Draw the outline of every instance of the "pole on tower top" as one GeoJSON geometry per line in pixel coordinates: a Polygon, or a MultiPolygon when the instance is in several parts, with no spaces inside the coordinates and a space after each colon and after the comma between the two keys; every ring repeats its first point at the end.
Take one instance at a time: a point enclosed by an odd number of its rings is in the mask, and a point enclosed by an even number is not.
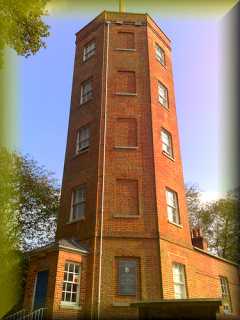
{"type": "Polygon", "coordinates": [[[125,0],[119,0],[119,12],[125,12],[125,0]]]}

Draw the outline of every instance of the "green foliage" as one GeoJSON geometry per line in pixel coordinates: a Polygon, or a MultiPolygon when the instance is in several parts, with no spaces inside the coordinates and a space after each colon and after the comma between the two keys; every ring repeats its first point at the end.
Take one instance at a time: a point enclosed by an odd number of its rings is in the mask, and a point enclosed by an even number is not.
{"type": "Polygon", "coordinates": [[[200,191],[198,186],[195,185],[191,186],[186,186],[186,193],[189,215],[190,223],[191,227],[201,227],[204,237],[208,240],[209,251],[222,257],[240,263],[240,251],[239,242],[240,238],[239,217],[240,212],[239,193],[235,190],[229,193],[225,198],[203,204],[200,202],[200,191]]]}
{"type": "Polygon", "coordinates": [[[17,302],[20,290],[21,262],[21,255],[17,254],[16,249],[18,245],[18,241],[20,234],[20,230],[17,221],[17,211],[19,203],[19,197],[18,190],[13,187],[19,182],[17,171],[15,170],[16,166],[15,157],[11,154],[1,150],[0,155],[0,214],[1,218],[0,229],[0,256],[1,260],[0,277],[0,301],[0,318],[17,302]]]}
{"type": "Polygon", "coordinates": [[[2,51],[7,46],[14,49],[18,54],[27,57],[30,55],[34,54],[41,48],[46,46],[46,45],[43,39],[49,36],[49,27],[42,20],[42,16],[46,15],[47,13],[44,8],[49,0],[0,0],[0,58],[2,58],[2,51]]]}
{"type": "Polygon", "coordinates": [[[2,147],[0,150],[0,214],[1,218],[0,229],[0,256],[1,260],[0,277],[0,312],[0,318],[5,314],[18,302],[21,295],[21,291],[24,267],[25,263],[23,252],[46,244],[54,240],[56,223],[56,215],[59,203],[59,188],[56,181],[52,176],[45,168],[40,166],[33,160],[27,156],[22,156],[16,153],[11,153],[2,147]]]}
{"type": "Polygon", "coordinates": [[[56,225],[56,216],[59,204],[59,187],[56,180],[53,177],[52,173],[48,172],[45,168],[38,165],[37,162],[26,156],[16,156],[17,158],[20,181],[19,188],[19,224],[21,228],[21,248],[27,250],[35,248],[49,243],[54,240],[56,225]]]}

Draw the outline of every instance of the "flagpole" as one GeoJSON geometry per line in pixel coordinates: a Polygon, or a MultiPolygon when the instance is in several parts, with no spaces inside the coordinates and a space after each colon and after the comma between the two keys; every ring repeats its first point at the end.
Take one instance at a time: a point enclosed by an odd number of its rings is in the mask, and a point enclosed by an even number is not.
{"type": "Polygon", "coordinates": [[[120,13],[125,12],[125,0],[119,0],[119,12],[122,12],[120,13]]]}

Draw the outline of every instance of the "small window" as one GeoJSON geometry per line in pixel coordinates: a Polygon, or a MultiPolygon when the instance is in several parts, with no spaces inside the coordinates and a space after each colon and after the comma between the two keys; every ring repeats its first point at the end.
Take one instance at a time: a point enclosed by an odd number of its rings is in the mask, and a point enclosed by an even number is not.
{"type": "Polygon", "coordinates": [[[87,60],[94,55],[95,55],[96,49],[96,45],[95,41],[91,41],[93,42],[89,42],[84,48],[83,53],[83,61],[86,61],[87,60]]]}
{"type": "Polygon", "coordinates": [[[172,139],[171,135],[167,130],[163,129],[162,129],[161,133],[162,147],[163,152],[167,154],[168,155],[173,158],[173,154],[172,139]]]}
{"type": "Polygon", "coordinates": [[[92,82],[91,80],[86,80],[88,81],[83,82],[81,86],[81,91],[80,104],[82,104],[88,101],[93,97],[92,82]]]}
{"type": "Polygon", "coordinates": [[[168,91],[166,87],[159,81],[158,82],[158,99],[161,104],[162,105],[166,108],[168,108],[168,91]]]}
{"type": "Polygon", "coordinates": [[[90,144],[90,130],[89,126],[85,126],[81,128],[80,128],[77,133],[76,150],[76,154],[79,154],[79,152],[83,151],[88,149],[90,144]]]}
{"type": "Polygon", "coordinates": [[[69,220],[74,221],[79,220],[83,218],[84,218],[85,213],[86,201],[86,188],[85,186],[81,186],[79,187],[73,191],[72,196],[72,202],[71,215],[71,219],[69,220]]]}
{"type": "Polygon", "coordinates": [[[161,48],[157,43],[155,47],[156,49],[156,57],[159,62],[163,65],[165,66],[165,54],[162,48],[161,48]]]}
{"type": "Polygon", "coordinates": [[[137,285],[138,287],[137,281],[138,275],[137,277],[138,269],[138,260],[136,259],[120,258],[118,260],[118,294],[121,295],[132,296],[136,296],[137,294],[137,285]]]}
{"type": "Polygon", "coordinates": [[[225,277],[221,277],[220,275],[221,293],[222,291],[223,307],[224,313],[231,313],[231,301],[229,289],[228,279],[225,277]]]}
{"type": "Polygon", "coordinates": [[[177,263],[173,263],[172,267],[173,277],[174,289],[175,299],[186,299],[187,297],[186,285],[185,272],[185,266],[182,264],[177,263]]]}
{"type": "Polygon", "coordinates": [[[79,304],[79,298],[80,278],[80,265],[76,263],[71,262],[67,262],[66,264],[65,262],[64,273],[64,277],[62,293],[62,302],[75,305],[79,304]]]}
{"type": "Polygon", "coordinates": [[[178,203],[177,193],[169,189],[166,189],[166,195],[167,209],[167,213],[169,222],[174,222],[172,223],[180,224],[179,212],[178,203]]]}

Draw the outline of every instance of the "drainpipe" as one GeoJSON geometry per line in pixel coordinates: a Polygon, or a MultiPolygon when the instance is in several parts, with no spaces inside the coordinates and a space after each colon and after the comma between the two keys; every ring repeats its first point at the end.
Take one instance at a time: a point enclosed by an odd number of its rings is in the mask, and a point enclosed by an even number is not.
{"type": "Polygon", "coordinates": [[[103,147],[103,162],[102,183],[101,208],[101,216],[100,241],[99,262],[99,275],[98,290],[97,319],[100,320],[101,299],[101,295],[102,273],[102,268],[103,246],[103,236],[104,214],[104,210],[105,188],[105,183],[106,161],[106,144],[107,122],[107,109],[108,79],[108,75],[109,63],[108,58],[109,44],[109,36],[110,22],[106,20],[107,28],[106,49],[106,61],[105,82],[105,96],[104,117],[104,126],[103,147]]]}

